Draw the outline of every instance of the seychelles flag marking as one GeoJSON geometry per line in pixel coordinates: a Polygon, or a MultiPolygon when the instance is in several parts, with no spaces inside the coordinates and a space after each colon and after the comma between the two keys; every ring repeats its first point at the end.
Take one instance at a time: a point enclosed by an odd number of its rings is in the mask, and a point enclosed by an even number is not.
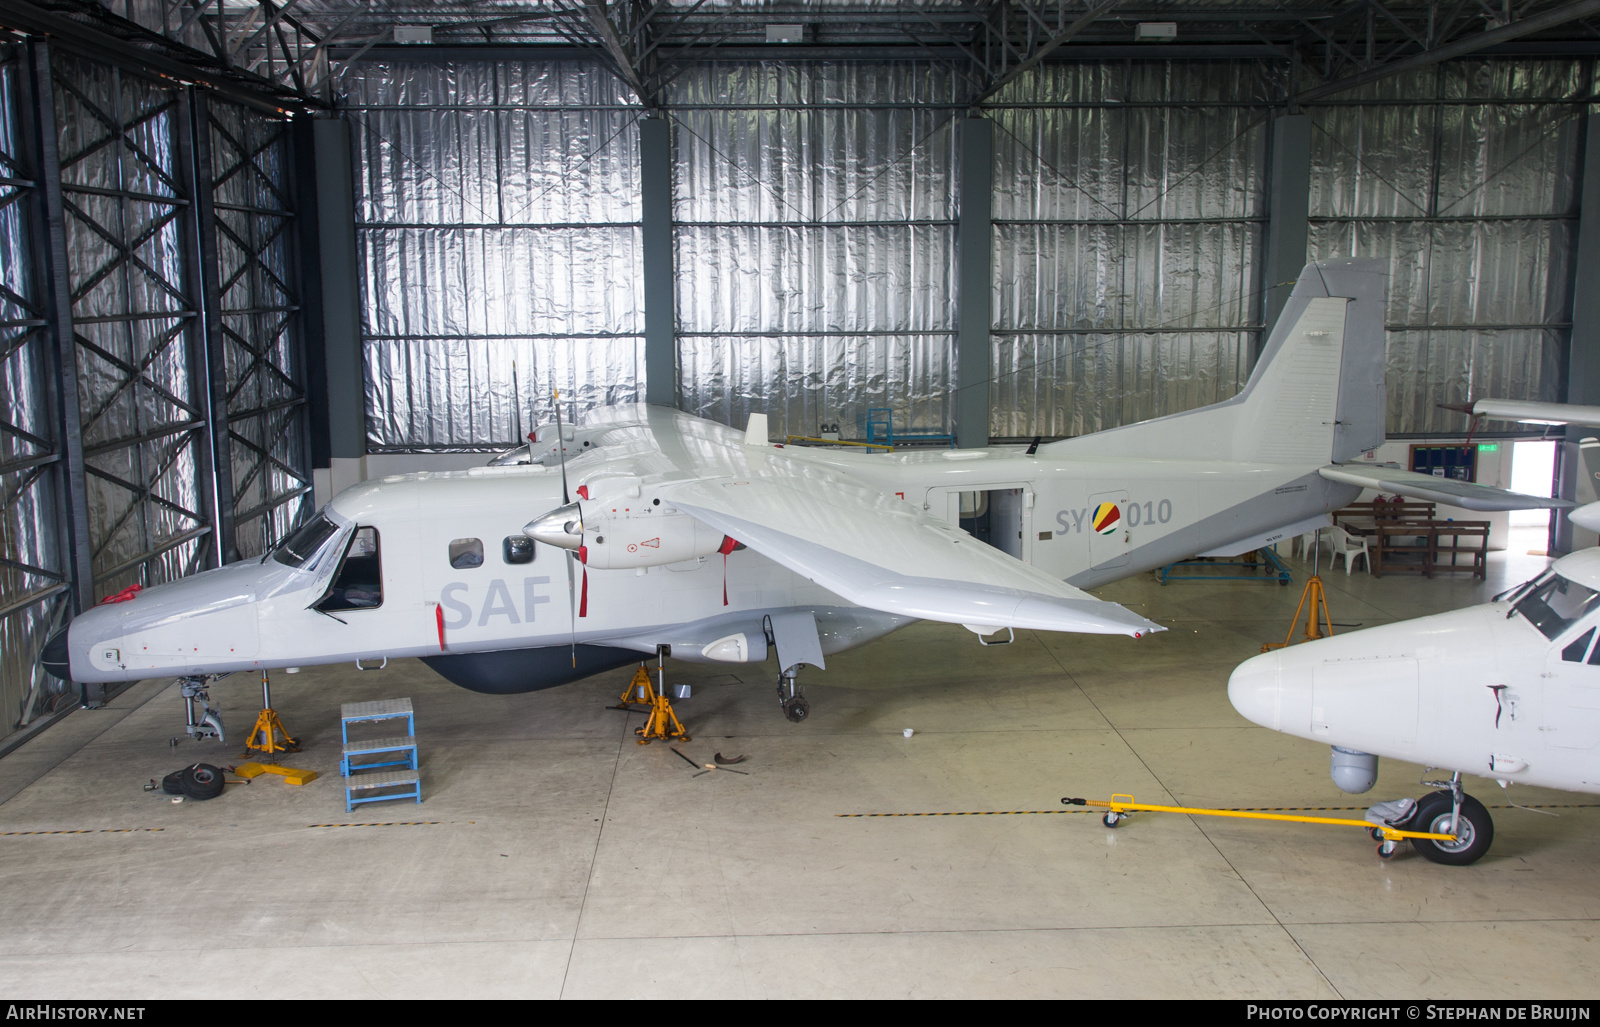
{"type": "Polygon", "coordinates": [[[1113,535],[1120,526],[1121,516],[1119,509],[1115,503],[1106,502],[1099,505],[1094,512],[1092,520],[1093,529],[1098,533],[1104,535],[1113,535]]]}

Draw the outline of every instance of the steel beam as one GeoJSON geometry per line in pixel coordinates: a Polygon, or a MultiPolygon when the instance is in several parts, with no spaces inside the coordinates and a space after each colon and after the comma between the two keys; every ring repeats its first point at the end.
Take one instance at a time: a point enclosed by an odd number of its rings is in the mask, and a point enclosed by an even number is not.
{"type": "Polygon", "coordinates": [[[228,397],[226,341],[223,334],[214,205],[214,181],[208,98],[202,93],[187,87],[179,94],[179,115],[174,124],[174,136],[183,181],[191,203],[183,213],[186,245],[186,291],[200,316],[190,322],[195,396],[205,413],[207,442],[202,485],[206,489],[213,533],[212,555],[213,567],[239,559],[235,529],[231,442],[228,424],[228,397]]]}
{"type": "Polygon", "coordinates": [[[667,118],[653,117],[640,121],[643,286],[645,310],[645,348],[646,402],[676,407],[678,399],[677,348],[675,310],[674,249],[672,214],[672,174],[671,125],[667,118]]]}
{"type": "Polygon", "coordinates": [[[1311,120],[1310,115],[1288,115],[1273,121],[1268,186],[1268,220],[1266,231],[1263,277],[1260,286],[1263,326],[1252,344],[1251,363],[1253,367],[1285,304],[1306,261],[1309,231],[1310,147],[1311,120]]]}
{"type": "Polygon", "coordinates": [[[33,239],[44,272],[41,282],[50,334],[56,422],[62,459],[59,499],[66,505],[65,530],[70,569],[74,615],[95,606],[93,555],[87,500],[87,480],[81,428],[75,330],[73,321],[54,95],[49,44],[39,41],[26,46],[27,67],[19,77],[21,113],[26,120],[24,134],[30,150],[30,173],[34,175],[43,212],[33,239]]]}
{"type": "Polygon", "coordinates": [[[1484,32],[1451,42],[1409,57],[1391,61],[1357,74],[1304,91],[1293,98],[1296,103],[1306,103],[1394,75],[1426,67],[1600,13],[1600,0],[1579,0],[1573,3],[1484,32]]]}
{"type": "MultiPolygon", "coordinates": [[[[1571,404],[1600,405],[1600,291],[1590,286],[1600,277],[1600,114],[1589,114],[1585,120],[1579,219],[1573,273],[1570,341],[1563,400],[1571,404]]],[[[1556,491],[1561,498],[1574,499],[1578,476],[1584,472],[1577,448],[1580,438],[1599,434],[1594,427],[1568,426],[1558,453],[1556,491]]],[[[1584,532],[1576,538],[1570,521],[1558,512],[1552,517],[1551,552],[1570,552],[1578,544],[1595,545],[1594,533],[1584,532]]]]}
{"type": "Polygon", "coordinates": [[[364,361],[359,300],[360,294],[349,128],[345,120],[319,119],[312,124],[315,154],[317,226],[323,307],[323,359],[326,372],[325,410],[330,458],[360,459],[366,452],[364,361]]]}
{"type": "Polygon", "coordinates": [[[988,446],[990,431],[990,394],[993,358],[991,337],[993,276],[992,193],[993,124],[988,119],[968,117],[961,121],[961,164],[957,250],[959,273],[958,298],[958,333],[956,343],[956,389],[954,409],[957,444],[965,449],[988,446]]]}

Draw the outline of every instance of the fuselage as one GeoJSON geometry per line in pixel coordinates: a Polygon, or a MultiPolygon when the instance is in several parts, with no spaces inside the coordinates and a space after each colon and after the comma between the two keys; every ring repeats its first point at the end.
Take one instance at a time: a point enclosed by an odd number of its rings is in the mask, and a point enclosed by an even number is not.
{"type": "Polygon", "coordinates": [[[1499,780],[1584,792],[1600,792],[1600,654],[1593,643],[1600,632],[1600,603],[1577,601],[1578,590],[1593,599],[1588,583],[1600,584],[1600,550],[1589,550],[1558,562],[1553,570],[1512,599],[1322,639],[1249,659],[1235,670],[1229,683],[1229,699],[1244,717],[1273,730],[1343,748],[1499,780]],[[1563,615],[1538,613],[1539,588],[1575,598],[1563,615]]]}

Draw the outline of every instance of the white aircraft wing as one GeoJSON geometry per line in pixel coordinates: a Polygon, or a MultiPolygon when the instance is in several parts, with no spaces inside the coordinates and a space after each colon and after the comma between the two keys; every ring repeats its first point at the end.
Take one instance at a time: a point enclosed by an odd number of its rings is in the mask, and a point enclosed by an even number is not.
{"type": "Polygon", "coordinates": [[[753,467],[751,476],[704,479],[663,489],[662,497],[673,506],[796,573],[861,606],[897,614],[988,629],[1014,628],[1138,636],[1166,629],[1114,603],[1102,601],[977,540],[964,531],[929,516],[909,504],[857,487],[818,468],[774,468],[769,478],[753,467]]]}
{"type": "Polygon", "coordinates": [[[1338,464],[1321,467],[1318,472],[1326,479],[1423,500],[1485,512],[1544,508],[1565,509],[1573,505],[1570,501],[1529,495],[1478,484],[1422,474],[1397,468],[1364,464],[1338,464]]]}

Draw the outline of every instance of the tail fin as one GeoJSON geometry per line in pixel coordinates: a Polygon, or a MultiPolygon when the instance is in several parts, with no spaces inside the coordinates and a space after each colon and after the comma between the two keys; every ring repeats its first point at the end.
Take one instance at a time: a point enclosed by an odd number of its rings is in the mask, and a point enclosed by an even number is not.
{"type": "Polygon", "coordinates": [[[1386,285],[1383,262],[1371,259],[1351,259],[1306,265],[1247,384],[1235,397],[1221,403],[1056,443],[1044,448],[1069,447],[1074,455],[1133,456],[1165,455],[1177,458],[1246,460],[1273,463],[1323,463],[1348,459],[1385,441],[1385,400],[1384,393],[1386,285]]]}

